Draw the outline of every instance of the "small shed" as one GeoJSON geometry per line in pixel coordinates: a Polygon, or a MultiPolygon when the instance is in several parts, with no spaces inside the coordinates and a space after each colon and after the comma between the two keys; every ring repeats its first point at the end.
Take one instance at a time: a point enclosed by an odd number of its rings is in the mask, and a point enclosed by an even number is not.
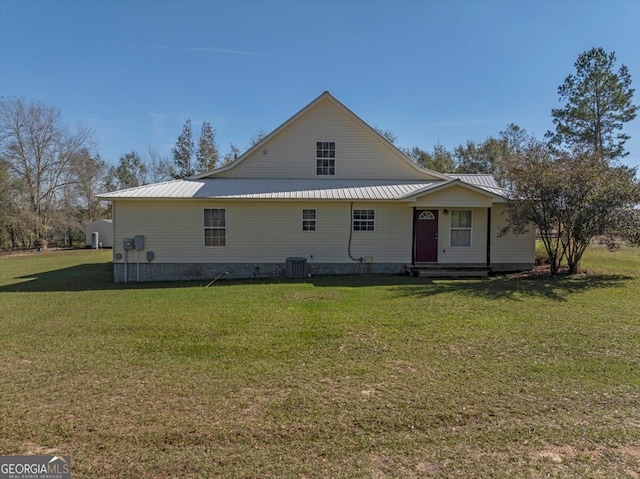
{"type": "Polygon", "coordinates": [[[100,247],[111,248],[113,247],[114,240],[113,225],[112,219],[99,219],[90,223],[85,226],[86,241],[85,242],[86,246],[95,247],[92,241],[93,232],[98,234],[98,242],[100,247]]]}

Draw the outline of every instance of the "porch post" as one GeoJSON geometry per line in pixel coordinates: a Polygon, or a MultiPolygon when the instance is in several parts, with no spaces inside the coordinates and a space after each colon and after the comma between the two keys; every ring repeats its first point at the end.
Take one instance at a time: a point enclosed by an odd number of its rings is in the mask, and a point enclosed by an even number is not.
{"type": "Polygon", "coordinates": [[[415,234],[416,226],[416,207],[412,207],[412,249],[411,253],[412,257],[412,265],[415,265],[415,250],[416,246],[415,242],[416,238],[415,239],[416,233],[415,234]]]}
{"type": "Polygon", "coordinates": [[[490,207],[488,208],[487,209],[487,244],[486,259],[486,263],[487,267],[491,267],[491,216],[492,208],[490,207]]]}

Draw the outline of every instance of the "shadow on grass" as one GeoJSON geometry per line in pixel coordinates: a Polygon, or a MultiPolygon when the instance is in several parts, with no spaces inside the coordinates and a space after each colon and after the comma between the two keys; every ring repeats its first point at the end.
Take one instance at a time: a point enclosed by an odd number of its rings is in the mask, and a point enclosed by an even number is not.
{"type": "Polygon", "coordinates": [[[113,262],[93,263],[77,265],[65,268],[16,277],[17,282],[11,284],[0,286],[0,293],[7,292],[29,292],[80,291],[138,289],[176,288],[201,286],[203,281],[179,282],[169,282],[139,283],[131,282],[125,283],[113,283],[113,262]]]}
{"type": "MultiPolygon", "coordinates": [[[[417,278],[400,275],[366,275],[320,276],[298,280],[280,278],[266,279],[231,280],[218,280],[210,287],[224,287],[236,285],[285,284],[307,284],[317,287],[371,287],[388,286],[395,295],[401,297],[429,297],[444,294],[453,293],[496,300],[501,299],[520,301],[530,297],[542,297],[563,302],[569,295],[595,289],[624,287],[634,277],[621,275],[590,274],[570,277],[546,277],[526,278],[510,276],[496,276],[485,279],[450,280],[417,278]]],[[[126,284],[113,282],[113,271],[111,262],[75,265],[71,267],[17,277],[18,282],[0,287],[0,292],[38,292],[180,288],[203,287],[210,283],[210,279],[195,281],[138,283],[130,282],[126,284]]]]}
{"type": "Polygon", "coordinates": [[[625,287],[626,283],[634,278],[630,276],[605,274],[589,274],[591,275],[529,278],[516,277],[508,275],[504,276],[496,276],[486,280],[476,280],[450,281],[435,280],[419,286],[413,285],[406,288],[397,288],[395,292],[399,296],[429,297],[449,293],[453,293],[496,300],[505,299],[515,301],[525,301],[529,298],[538,297],[559,301],[566,301],[569,295],[585,292],[592,289],[617,288],[625,287]]]}

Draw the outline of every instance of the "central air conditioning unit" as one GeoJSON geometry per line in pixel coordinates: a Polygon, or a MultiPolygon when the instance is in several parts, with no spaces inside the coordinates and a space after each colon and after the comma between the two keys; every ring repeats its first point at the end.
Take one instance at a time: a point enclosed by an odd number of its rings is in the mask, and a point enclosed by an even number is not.
{"type": "Polygon", "coordinates": [[[288,257],[286,260],[286,274],[287,278],[292,279],[299,279],[307,277],[307,259],[303,257],[288,257]]]}

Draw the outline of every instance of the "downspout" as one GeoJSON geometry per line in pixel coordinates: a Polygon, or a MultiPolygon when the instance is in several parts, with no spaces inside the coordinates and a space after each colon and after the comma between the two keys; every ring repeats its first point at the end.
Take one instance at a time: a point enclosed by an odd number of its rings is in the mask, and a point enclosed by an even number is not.
{"type": "Polygon", "coordinates": [[[117,224],[116,217],[116,202],[112,199],[111,203],[112,229],[112,236],[113,234],[112,243],[113,241],[112,248],[112,259],[114,271],[114,283],[116,276],[115,270],[116,272],[116,250],[117,252],[116,243],[117,245],[116,239],[117,235],[116,234],[116,228],[117,224]]]}
{"type": "MultiPolygon", "coordinates": [[[[112,205],[113,237],[114,244],[113,245],[113,261],[115,266],[116,256],[115,258],[116,252],[116,244],[117,246],[116,237],[117,237],[116,232],[116,227],[117,223],[116,218],[116,201],[112,201],[112,205]]],[[[124,248],[124,283],[128,283],[128,273],[127,269],[128,257],[128,251],[124,248]]]]}
{"type": "Polygon", "coordinates": [[[491,215],[492,209],[490,206],[487,210],[487,244],[486,263],[487,267],[491,267],[491,215]]]}
{"type": "Polygon", "coordinates": [[[361,263],[363,262],[363,258],[362,257],[358,258],[354,258],[351,253],[351,247],[353,232],[353,223],[352,225],[353,217],[353,202],[351,202],[350,205],[350,212],[349,225],[350,231],[348,245],[348,254],[349,256],[352,261],[361,263]]]}

